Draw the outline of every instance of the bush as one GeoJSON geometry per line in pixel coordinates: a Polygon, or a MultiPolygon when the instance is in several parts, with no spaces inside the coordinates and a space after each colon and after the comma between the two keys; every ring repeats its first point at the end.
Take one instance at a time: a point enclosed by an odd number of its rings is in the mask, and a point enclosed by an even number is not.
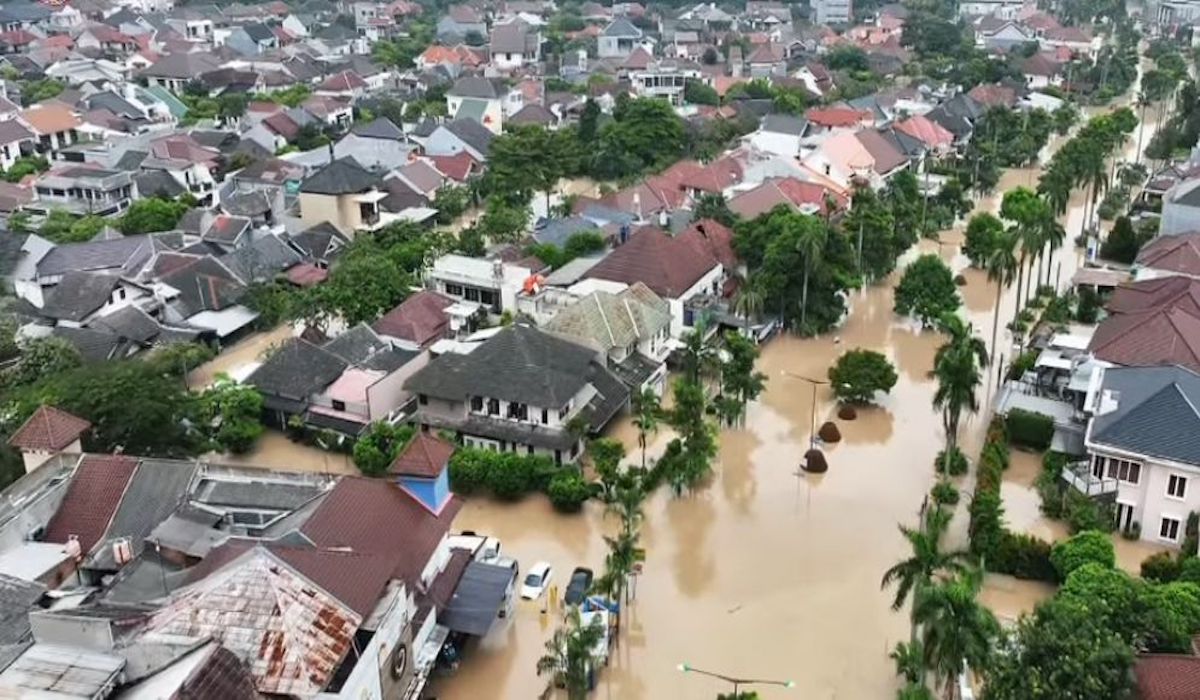
{"type": "Polygon", "coordinates": [[[1200,584],[1200,557],[1190,556],[1182,562],[1177,580],[1190,583],[1200,584]]]}
{"type": "Polygon", "coordinates": [[[1080,287],[1078,303],[1076,307],[1075,319],[1079,322],[1088,324],[1095,323],[1098,317],[1098,313],[1101,306],[1101,300],[1098,294],[1090,288],[1086,287],[1080,287]]]}
{"type": "Polygon", "coordinates": [[[1112,542],[1107,535],[1099,531],[1089,530],[1080,533],[1064,541],[1055,544],[1050,553],[1050,560],[1062,581],[1073,571],[1084,563],[1094,562],[1109,568],[1115,567],[1115,554],[1112,542]]]}
{"type": "Polygon", "coordinates": [[[1006,422],[1009,438],[1013,444],[1039,450],[1044,450],[1050,447],[1054,433],[1054,422],[1051,417],[1041,414],[1021,409],[1011,409],[1006,418],[1006,422]]]}
{"type": "Polygon", "coordinates": [[[909,265],[895,289],[894,300],[894,308],[897,314],[914,316],[925,326],[932,326],[946,314],[955,312],[962,303],[953,279],[953,273],[941,258],[934,254],[923,254],[909,265]]]}
{"type": "Polygon", "coordinates": [[[1013,359],[1007,371],[1007,378],[1011,380],[1015,380],[1019,379],[1028,371],[1034,368],[1039,352],[1036,350],[1026,350],[1013,359]]]}
{"type": "Polygon", "coordinates": [[[1050,543],[1030,535],[1004,531],[1001,536],[998,545],[990,558],[986,560],[988,570],[1013,576],[1017,578],[1029,580],[1055,581],[1057,576],[1056,568],[1052,562],[1052,548],[1050,543]]]}
{"type": "Polygon", "coordinates": [[[1067,491],[1063,512],[1060,516],[1066,521],[1071,532],[1076,533],[1092,530],[1110,533],[1115,529],[1116,513],[1112,503],[1104,503],[1089,498],[1071,489],[1067,491]]]}
{"type": "Polygon", "coordinates": [[[392,462],[413,436],[415,430],[409,425],[394,426],[386,422],[373,422],[365,433],[355,442],[352,450],[353,460],[363,474],[369,476],[381,476],[386,473],[392,462]]]}
{"type": "Polygon", "coordinates": [[[828,375],[834,394],[839,400],[849,403],[869,403],[877,392],[889,392],[894,386],[898,378],[895,369],[883,354],[878,352],[859,348],[847,352],[839,357],[835,365],[828,370],[828,375]]]}
{"type": "Polygon", "coordinates": [[[968,469],[967,457],[955,446],[952,453],[947,457],[945,450],[940,451],[935,459],[935,468],[938,473],[946,473],[953,476],[959,476],[967,473],[968,469]]]}
{"type": "Polygon", "coordinates": [[[1192,637],[1200,627],[1200,588],[1195,583],[1177,582],[1148,587],[1141,598],[1147,609],[1148,629],[1146,644],[1151,651],[1162,653],[1190,653],[1192,637]]]}
{"type": "Polygon", "coordinates": [[[931,495],[935,503],[939,505],[956,505],[960,498],[959,490],[952,484],[948,482],[940,482],[935,485],[931,491],[931,495]]]}
{"type": "Polygon", "coordinates": [[[564,468],[558,466],[548,457],[540,455],[522,455],[514,453],[502,453],[476,448],[459,448],[451,459],[449,467],[451,488],[462,496],[489,490],[495,497],[505,500],[516,500],[531,492],[547,492],[554,477],[562,473],[564,468]]]}
{"type": "Polygon", "coordinates": [[[547,488],[546,493],[554,508],[560,512],[570,513],[579,512],[592,493],[591,487],[579,472],[572,470],[562,470],[552,477],[547,488]]]}
{"type": "Polygon", "coordinates": [[[1166,583],[1174,581],[1179,578],[1182,572],[1182,566],[1175,556],[1169,552],[1160,552],[1147,557],[1140,566],[1140,575],[1145,579],[1166,583]]]}

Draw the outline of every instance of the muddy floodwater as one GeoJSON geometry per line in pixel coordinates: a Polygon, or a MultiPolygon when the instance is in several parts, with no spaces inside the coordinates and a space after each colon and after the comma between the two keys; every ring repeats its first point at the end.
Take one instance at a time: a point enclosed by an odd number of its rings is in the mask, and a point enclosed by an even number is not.
{"type": "MultiPolygon", "coordinates": [[[[723,430],[711,485],[678,499],[661,490],[647,502],[643,539],[647,551],[644,572],[636,582],[636,600],[626,610],[620,644],[594,695],[600,698],[709,698],[731,689],[719,681],[675,670],[680,663],[731,675],[793,681],[796,688],[755,687],[763,698],[887,698],[897,686],[888,649],[908,635],[906,612],[891,611],[892,592],[879,590],[880,574],[906,552],[896,524],[915,523],[917,510],[934,481],[932,463],[945,438],[930,403],[934,387],[929,375],[939,336],[898,318],[892,313],[894,279],[852,294],[850,318],[838,331],[812,340],[778,336],[764,346],[759,369],[769,377],[767,391],[750,407],[744,429],[723,430]],[[803,476],[797,468],[809,440],[814,398],[811,385],[791,375],[821,378],[841,353],[860,346],[884,352],[898,368],[899,383],[878,407],[863,410],[856,421],[838,421],[844,440],[824,448],[831,468],[823,476],[803,476]]],[[[592,503],[582,515],[558,516],[541,497],[513,505],[470,499],[455,525],[496,535],[525,568],[540,560],[550,562],[559,591],[575,565],[603,570],[604,536],[615,525],[592,503]]],[[[487,637],[468,649],[460,669],[431,683],[430,694],[444,699],[537,698],[546,690],[546,679],[537,677],[534,666],[562,611],[523,601],[512,618],[499,621],[487,637]]],[[[1041,467],[1037,455],[1017,454],[1002,489],[1012,528],[1054,539],[1067,535],[1062,526],[1041,516],[1033,483],[1041,467]]],[[[989,342],[997,292],[982,272],[966,269],[960,228],[942,233],[941,242],[923,241],[908,255],[935,251],[965,275],[964,314],[989,342]]],[[[981,598],[1004,620],[1013,620],[1053,593],[1052,586],[990,574],[981,598]]],[[[1083,256],[1071,243],[1084,223],[1084,196],[1077,192],[1063,221],[1069,241],[1051,263],[1051,279],[1065,288],[1083,256]]],[[[999,353],[1011,358],[1011,342],[1002,327],[1014,313],[1015,286],[1002,294],[999,353]]],[[[1036,186],[1038,170],[1005,171],[997,193],[1019,185],[1036,186]]],[[[1120,563],[1133,571],[1151,548],[1118,541],[1120,563]]],[[[967,419],[962,440],[969,451],[977,452],[985,417],[967,419]]],[[[636,434],[626,419],[610,430],[628,446],[631,461],[639,459],[636,434]]],[[[816,423],[835,418],[832,398],[823,386],[816,393],[816,423]]],[[[965,543],[965,511],[961,505],[949,538],[957,546],[965,543]]],[[[650,455],[660,452],[669,436],[660,432],[651,442],[650,455]]],[[[998,210],[998,195],[977,202],[977,210],[998,210]]],[[[989,404],[995,388],[990,380],[980,402],[989,404]]],[[[1047,151],[1057,148],[1066,139],[1056,138],[1047,151]]],[[[1122,157],[1133,159],[1132,142],[1122,157]]],[[[958,484],[969,490],[971,475],[958,484]]]]}

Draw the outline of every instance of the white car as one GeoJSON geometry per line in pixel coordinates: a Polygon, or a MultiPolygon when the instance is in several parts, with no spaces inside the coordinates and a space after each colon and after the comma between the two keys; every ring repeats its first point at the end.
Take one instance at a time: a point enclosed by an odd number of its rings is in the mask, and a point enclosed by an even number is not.
{"type": "Polygon", "coordinates": [[[534,600],[540,597],[545,591],[552,577],[552,569],[549,563],[543,562],[538,562],[530,568],[523,582],[521,590],[521,599],[534,600]]]}

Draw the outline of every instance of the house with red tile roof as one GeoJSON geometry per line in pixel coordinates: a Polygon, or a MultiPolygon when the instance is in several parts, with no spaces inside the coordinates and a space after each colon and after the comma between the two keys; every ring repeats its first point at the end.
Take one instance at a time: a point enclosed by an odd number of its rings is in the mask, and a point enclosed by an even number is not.
{"type": "Polygon", "coordinates": [[[76,541],[82,554],[89,553],[105,534],[119,506],[138,463],[136,458],[120,455],[87,455],[81,458],[61,503],[47,524],[42,541],[64,544],[76,541]]]}
{"type": "Polygon", "coordinates": [[[980,84],[971,89],[967,94],[971,98],[986,108],[1005,108],[1010,109],[1016,106],[1019,96],[1016,89],[1008,85],[992,84],[980,84]]]}
{"type": "Polygon", "coordinates": [[[1177,296],[1143,310],[1110,316],[1099,324],[1089,343],[1088,349],[1097,359],[1117,365],[1136,366],[1174,364],[1200,372],[1200,319],[1189,308],[1194,301],[1190,296],[1177,296]]]}
{"type": "Polygon", "coordinates": [[[1138,280],[1176,275],[1200,281],[1200,232],[1158,236],[1141,248],[1135,261],[1135,275],[1138,280]]]}
{"type": "Polygon", "coordinates": [[[68,412],[48,404],[43,404],[9,437],[8,444],[21,452],[27,474],[56,455],[62,453],[77,454],[82,453],[81,438],[91,427],[91,423],[68,412]]]}
{"type": "Polygon", "coordinates": [[[450,337],[453,333],[450,316],[447,311],[456,301],[431,290],[422,290],[410,296],[375,322],[372,327],[382,337],[397,347],[413,350],[420,350],[426,348],[439,339],[450,337]]]}
{"type": "Polygon", "coordinates": [[[1039,51],[1021,62],[1019,68],[1029,88],[1034,90],[1051,86],[1057,86],[1063,84],[1063,62],[1059,60],[1056,52],[1039,51]]]}
{"type": "Polygon", "coordinates": [[[870,113],[845,107],[828,107],[818,108],[814,107],[807,110],[804,115],[812,125],[829,130],[840,129],[854,129],[873,123],[873,118],[870,113]]]}
{"type": "Polygon", "coordinates": [[[953,147],[954,135],[942,126],[922,115],[915,115],[894,124],[894,128],[918,140],[930,151],[936,154],[945,154],[953,147]]]}
{"type": "Polygon", "coordinates": [[[325,95],[354,98],[361,97],[366,91],[368,86],[366,81],[353,70],[344,70],[328,77],[317,86],[316,95],[325,95]]]}
{"type": "Polygon", "coordinates": [[[793,177],[769,178],[754,188],[740,192],[729,199],[728,208],[744,219],[753,219],[769,212],[777,206],[786,206],[795,211],[822,216],[845,210],[849,199],[829,188],[818,183],[803,181],[793,177]]]}

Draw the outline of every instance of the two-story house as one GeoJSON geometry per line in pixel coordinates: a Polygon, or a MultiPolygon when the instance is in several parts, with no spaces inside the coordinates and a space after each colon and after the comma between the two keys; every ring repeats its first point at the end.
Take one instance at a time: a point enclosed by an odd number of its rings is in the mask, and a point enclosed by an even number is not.
{"type": "Polygon", "coordinates": [[[607,368],[603,353],[519,323],[507,327],[466,354],[449,353],[439,356],[409,379],[405,388],[418,395],[417,422],[425,428],[454,431],[466,445],[499,451],[551,455],[557,463],[573,462],[581,454],[583,435],[597,433],[629,402],[629,388],[607,368]]]}
{"type": "Polygon", "coordinates": [[[510,101],[519,101],[519,95],[510,96],[510,92],[501,81],[477,76],[468,76],[458,79],[446,93],[447,114],[454,120],[470,119],[481,124],[491,132],[498,134],[502,131],[504,115],[516,112],[510,101]]]}
{"type": "Polygon", "coordinates": [[[1200,449],[1193,438],[1200,429],[1200,374],[1184,367],[1167,365],[1148,367],[1111,367],[1103,370],[1100,382],[1086,397],[1091,416],[1085,439],[1091,480],[1079,481],[1080,475],[1064,469],[1067,480],[1092,485],[1092,496],[1115,494],[1117,525],[1123,531],[1140,531],[1141,540],[1176,545],[1182,542],[1188,514],[1200,508],[1200,449]]]}
{"type": "Polygon", "coordinates": [[[89,214],[106,215],[119,213],[129,206],[133,192],[133,182],[129,172],[82,166],[68,166],[51,170],[39,177],[36,184],[37,200],[31,208],[46,211],[57,208],[63,208],[79,214],[89,214]]]}
{"type": "Polygon", "coordinates": [[[489,316],[498,317],[506,311],[516,313],[516,298],[534,271],[522,264],[476,258],[453,254],[446,254],[437,258],[424,275],[427,287],[449,298],[479,305],[489,316]]]}
{"type": "Polygon", "coordinates": [[[598,38],[597,54],[601,58],[626,58],[637,48],[642,46],[645,40],[644,33],[627,19],[622,16],[610,23],[602,32],[598,38]]]}
{"type": "Polygon", "coordinates": [[[493,67],[502,71],[517,70],[531,64],[535,64],[540,60],[541,35],[537,28],[518,19],[504,24],[498,24],[492,28],[489,42],[490,60],[493,67]]]}
{"type": "Polygon", "coordinates": [[[382,226],[379,202],[387,197],[379,175],[367,170],[350,158],[342,158],[333,161],[304,180],[300,185],[299,200],[301,220],[308,227],[328,221],[345,235],[352,237],[360,230],[374,230],[382,226]]]}

